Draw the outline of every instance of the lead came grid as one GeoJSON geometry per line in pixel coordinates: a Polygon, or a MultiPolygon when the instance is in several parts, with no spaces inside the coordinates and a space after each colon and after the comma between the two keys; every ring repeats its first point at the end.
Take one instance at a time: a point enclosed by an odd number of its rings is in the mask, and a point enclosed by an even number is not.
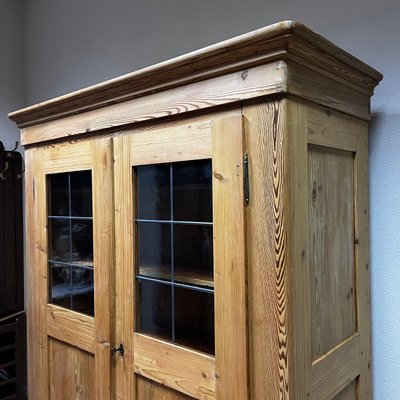
{"type": "Polygon", "coordinates": [[[48,214],[49,248],[49,296],[49,302],[57,305],[93,316],[94,312],[93,255],[93,228],[92,205],[91,171],[78,171],[80,172],[54,174],[49,176],[49,210],[48,214]]]}
{"type": "Polygon", "coordinates": [[[136,223],[138,255],[137,260],[137,280],[139,288],[139,331],[167,339],[174,343],[181,344],[210,353],[214,353],[214,307],[212,233],[212,209],[211,160],[194,161],[136,167],[137,187],[137,214],[136,223]],[[198,216],[197,220],[183,220],[185,216],[198,216]],[[189,260],[190,264],[186,269],[182,268],[189,260]],[[186,307],[192,315],[187,318],[186,307]],[[197,260],[191,260],[191,252],[197,260]],[[164,326],[164,330],[157,325],[164,326]]]}

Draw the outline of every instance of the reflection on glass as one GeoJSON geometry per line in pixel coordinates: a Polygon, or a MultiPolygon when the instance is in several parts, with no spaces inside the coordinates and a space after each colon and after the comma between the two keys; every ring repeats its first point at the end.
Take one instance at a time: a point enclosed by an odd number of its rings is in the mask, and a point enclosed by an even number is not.
{"type": "Polygon", "coordinates": [[[91,171],[78,171],[70,174],[71,184],[71,215],[78,217],[92,217],[92,182],[91,171]]]}
{"type": "Polygon", "coordinates": [[[174,221],[193,221],[212,222],[212,175],[211,160],[198,160],[196,161],[173,163],[173,177],[174,221]]]}
{"type": "Polygon", "coordinates": [[[49,215],[48,221],[49,247],[49,302],[60,306],[90,315],[94,315],[93,255],[93,237],[91,171],[80,171],[76,172],[49,175],[48,180],[49,189],[48,193],[49,215]]]}
{"type": "Polygon", "coordinates": [[[49,184],[50,197],[49,210],[49,215],[56,216],[69,216],[69,182],[68,173],[61,173],[59,174],[55,174],[51,176],[49,184]]]}
{"type": "Polygon", "coordinates": [[[213,234],[212,219],[212,170],[211,159],[136,167],[136,192],[137,214],[136,218],[137,278],[138,331],[211,354],[214,353],[213,234]]]}
{"type": "Polygon", "coordinates": [[[210,354],[214,354],[214,298],[213,294],[201,292],[196,290],[178,287],[174,287],[175,299],[175,331],[176,343],[185,346],[205,352],[210,354]]]}
{"type": "Polygon", "coordinates": [[[159,165],[141,166],[136,169],[137,188],[138,214],[138,219],[149,219],[168,220],[171,218],[170,207],[170,168],[169,164],[161,164],[159,165]]]}
{"type": "Polygon", "coordinates": [[[197,285],[204,285],[213,286],[213,241],[212,226],[196,225],[174,225],[174,241],[175,281],[197,285]]]}
{"type": "Polygon", "coordinates": [[[170,280],[171,276],[171,230],[169,224],[138,222],[138,258],[139,274],[141,275],[170,280]]]}
{"type": "Polygon", "coordinates": [[[72,309],[76,311],[81,312],[93,316],[94,314],[94,284],[93,269],[89,268],[82,268],[72,267],[72,309]]]}
{"type": "Polygon", "coordinates": [[[171,286],[155,282],[143,281],[145,280],[138,280],[139,292],[140,318],[139,324],[141,332],[147,334],[168,340],[172,340],[172,325],[171,302],[171,286]]]}
{"type": "Polygon", "coordinates": [[[93,263],[93,235],[92,220],[72,220],[71,229],[72,227],[72,242],[71,257],[71,261],[86,263],[93,263]]]}
{"type": "Polygon", "coordinates": [[[68,219],[50,219],[49,222],[50,246],[50,259],[56,261],[61,261],[66,262],[70,261],[70,223],[68,219]]]}
{"type": "Polygon", "coordinates": [[[67,308],[71,308],[71,266],[62,266],[55,264],[50,264],[50,283],[51,283],[49,296],[50,303],[58,305],[67,308]]]}

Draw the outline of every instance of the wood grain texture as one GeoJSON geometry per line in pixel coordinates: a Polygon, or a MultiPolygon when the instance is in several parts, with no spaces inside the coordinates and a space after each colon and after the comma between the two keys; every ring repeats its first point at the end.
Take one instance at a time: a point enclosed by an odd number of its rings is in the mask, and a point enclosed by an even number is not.
{"type": "Polygon", "coordinates": [[[368,128],[366,122],[360,121],[357,130],[357,150],[354,161],[355,181],[355,195],[354,199],[355,225],[355,239],[356,237],[355,252],[356,283],[357,305],[357,322],[360,335],[360,365],[359,390],[359,396],[360,400],[369,400],[372,398],[371,383],[371,326],[370,317],[371,309],[370,298],[369,253],[369,215],[368,192],[368,128]]]}
{"type": "Polygon", "coordinates": [[[312,316],[311,320],[312,338],[312,358],[315,360],[352,335],[356,332],[355,270],[354,265],[354,193],[353,170],[354,158],[351,152],[325,148],[317,146],[310,146],[308,153],[308,171],[309,237],[311,302],[312,316]]]}
{"type": "Polygon", "coordinates": [[[44,156],[45,170],[48,174],[54,173],[78,171],[87,169],[91,169],[92,165],[91,150],[91,143],[88,141],[85,142],[75,143],[68,143],[70,142],[50,145],[42,147],[44,156]]]}
{"type": "MultiPolygon", "coordinates": [[[[49,367],[48,336],[53,336],[69,344],[95,353],[94,366],[93,399],[110,399],[110,332],[111,328],[110,279],[114,264],[113,241],[114,237],[113,224],[114,217],[113,190],[103,192],[103,186],[113,187],[112,152],[112,139],[105,139],[91,142],[69,143],[47,146],[35,151],[35,186],[34,199],[36,203],[35,228],[34,238],[35,246],[36,285],[34,289],[34,296],[39,308],[34,311],[35,322],[40,344],[35,349],[40,371],[39,386],[34,393],[40,400],[49,398],[49,367]],[[48,304],[48,275],[47,184],[47,173],[74,171],[88,168],[93,170],[94,247],[95,281],[95,319],[78,313],[48,304]]],[[[63,383],[52,381],[54,387],[63,383]]],[[[80,362],[78,358],[71,358],[70,361],[80,362]]],[[[50,379],[57,379],[56,374],[50,379]]]]}
{"type": "Polygon", "coordinates": [[[137,387],[136,398],[142,400],[189,400],[193,398],[186,395],[173,390],[168,387],[160,385],[156,382],[147,379],[139,376],[137,378],[137,387]]]}
{"type": "Polygon", "coordinates": [[[114,295],[115,303],[114,336],[113,347],[118,347],[120,343],[124,343],[125,353],[123,357],[116,356],[113,361],[114,386],[112,392],[117,400],[135,399],[136,393],[133,364],[133,343],[134,321],[136,313],[135,304],[135,287],[134,280],[125,278],[134,276],[134,262],[135,258],[134,249],[134,205],[131,157],[131,135],[125,135],[114,139],[114,182],[115,204],[115,287],[114,295]]]}
{"type": "Polygon", "coordinates": [[[11,115],[24,127],[23,135],[27,150],[27,248],[29,332],[30,395],[33,400],[60,398],[63,386],[66,398],[183,400],[188,398],[228,400],[370,400],[370,341],[368,239],[367,126],[363,120],[369,119],[369,98],[381,75],[300,25],[287,22],[178,59],[11,115]],[[135,308],[134,165],[211,158],[213,170],[214,262],[216,358],[163,342],[135,335],[135,308]],[[47,204],[46,174],[81,170],[92,169],[94,218],[95,319],[48,304],[47,204]],[[250,153],[250,204],[245,208],[243,197],[243,151],[250,153]],[[110,348],[122,343],[125,347],[125,356],[110,357],[110,348]],[[62,358],[66,360],[66,370],[51,367],[62,358]],[[78,383],[87,380],[87,387],[78,383]]]}
{"type": "Polygon", "coordinates": [[[319,400],[332,399],[352,382],[360,374],[360,337],[358,333],[347,340],[343,342],[338,346],[313,363],[312,372],[312,400],[319,400]]]}
{"type": "Polygon", "coordinates": [[[92,317],[50,304],[47,304],[47,334],[50,336],[86,351],[90,353],[95,353],[95,333],[94,320],[92,317]]]}
{"type": "Polygon", "coordinates": [[[308,41],[296,36],[291,36],[289,40],[289,52],[291,60],[301,65],[338,82],[343,86],[346,86],[364,94],[370,95],[373,91],[375,86],[375,82],[374,78],[359,74],[350,68],[345,61],[337,57],[336,52],[330,52],[328,48],[322,49],[318,47],[318,40],[308,41]],[[338,69],[341,72],[338,74],[338,69]]]}
{"type": "Polygon", "coordinates": [[[35,219],[35,230],[33,239],[35,248],[34,250],[35,258],[34,269],[35,267],[35,284],[33,296],[33,301],[37,304],[34,315],[35,321],[35,329],[37,330],[39,339],[38,346],[35,350],[37,353],[38,361],[37,370],[32,372],[38,380],[39,387],[37,400],[45,399],[49,399],[49,368],[48,359],[49,361],[47,326],[48,279],[48,253],[47,206],[47,194],[44,157],[44,150],[37,150],[35,153],[35,195],[35,219]]]}
{"type": "Polygon", "coordinates": [[[217,400],[248,399],[247,324],[247,319],[245,237],[245,228],[243,186],[243,157],[244,151],[243,144],[242,116],[214,120],[212,136],[213,156],[212,160],[213,176],[213,214],[215,305],[215,344],[216,382],[216,396],[217,400]]]}
{"type": "Polygon", "coordinates": [[[46,122],[23,129],[21,133],[21,141],[25,145],[78,135],[111,128],[120,129],[125,125],[179,115],[185,113],[239,102],[245,99],[284,91],[286,87],[286,74],[284,61],[268,64],[229,74],[202,82],[192,83],[184,87],[153,94],[103,108],[46,122]]]}
{"type": "Polygon", "coordinates": [[[246,209],[247,255],[248,259],[248,282],[249,358],[250,396],[251,400],[278,399],[289,399],[287,308],[287,267],[283,202],[284,196],[283,143],[285,112],[283,101],[271,99],[262,103],[245,105],[243,109],[246,147],[249,154],[250,172],[250,202],[246,209]]]}
{"type": "Polygon", "coordinates": [[[95,350],[95,400],[109,400],[111,395],[111,367],[110,363],[111,339],[111,317],[112,313],[111,300],[111,280],[114,274],[114,213],[113,168],[113,143],[111,138],[91,141],[92,152],[93,180],[93,218],[94,274],[95,290],[94,295],[95,317],[95,333],[96,337],[95,350]]]}
{"type": "Polygon", "coordinates": [[[134,336],[134,367],[135,373],[143,376],[199,400],[209,400],[215,398],[215,361],[214,357],[168,343],[160,340],[136,333],[134,336]]]}
{"type": "Polygon", "coordinates": [[[307,161],[307,133],[306,129],[307,113],[307,106],[299,101],[290,99],[286,103],[287,108],[285,153],[284,160],[285,165],[286,193],[284,208],[287,225],[287,254],[289,298],[290,305],[289,310],[289,327],[288,331],[289,343],[289,386],[290,396],[298,400],[309,400],[312,394],[311,375],[311,339],[312,335],[311,328],[310,278],[309,263],[310,256],[308,246],[308,190],[307,161]]]}
{"type": "Polygon", "coordinates": [[[338,84],[338,82],[315,71],[290,61],[288,67],[287,93],[291,95],[295,95],[312,102],[326,106],[331,109],[340,111],[366,120],[370,120],[369,96],[350,87],[338,84]]]}
{"type": "Polygon", "coordinates": [[[131,165],[141,165],[191,160],[211,158],[212,154],[211,145],[211,120],[202,122],[187,125],[183,124],[178,126],[167,129],[156,130],[149,132],[132,133],[131,144],[131,165]],[[174,143],[173,147],[170,143],[174,143]]]}
{"type": "Polygon", "coordinates": [[[328,147],[355,152],[357,147],[357,129],[360,123],[357,119],[340,114],[331,110],[315,106],[309,105],[307,115],[307,135],[308,143],[328,147]]]}
{"type": "Polygon", "coordinates": [[[343,390],[336,396],[331,400],[359,400],[357,386],[358,388],[358,381],[357,379],[352,382],[343,390]]]}
{"type": "Polygon", "coordinates": [[[50,374],[50,400],[96,400],[94,386],[95,379],[94,366],[94,357],[90,354],[69,345],[50,338],[49,364],[50,374]]]}
{"type": "Polygon", "coordinates": [[[318,71],[341,82],[372,94],[373,89],[383,76],[373,69],[297,22],[284,21],[188,54],[88,88],[13,113],[9,115],[19,126],[23,126],[107,105],[134,97],[144,96],[149,93],[162,91],[172,87],[178,87],[188,83],[207,79],[234,71],[247,69],[252,66],[270,62],[280,58],[285,60],[293,59],[306,65],[311,63],[317,67],[318,71]]]}

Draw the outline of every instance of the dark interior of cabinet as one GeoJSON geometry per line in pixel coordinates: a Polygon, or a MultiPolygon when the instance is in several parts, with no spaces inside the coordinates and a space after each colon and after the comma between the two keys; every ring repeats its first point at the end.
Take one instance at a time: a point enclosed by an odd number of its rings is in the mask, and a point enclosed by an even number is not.
{"type": "Polygon", "coordinates": [[[135,182],[136,215],[135,222],[137,259],[136,266],[138,312],[137,331],[150,335],[184,346],[214,355],[214,288],[213,265],[213,236],[211,159],[171,163],[140,166],[135,169],[135,182]]]}

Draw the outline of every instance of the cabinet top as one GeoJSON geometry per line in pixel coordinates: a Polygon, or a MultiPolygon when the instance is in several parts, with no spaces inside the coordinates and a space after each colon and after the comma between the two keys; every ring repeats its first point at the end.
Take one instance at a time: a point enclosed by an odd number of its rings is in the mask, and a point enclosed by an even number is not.
{"type": "Polygon", "coordinates": [[[382,78],[382,74],[298,22],[284,21],[251,32],[145,68],[23,109],[10,113],[9,118],[22,128],[53,120],[151,94],[233,72],[279,60],[292,62],[320,73],[368,96],[372,95],[375,87],[382,78]]]}

